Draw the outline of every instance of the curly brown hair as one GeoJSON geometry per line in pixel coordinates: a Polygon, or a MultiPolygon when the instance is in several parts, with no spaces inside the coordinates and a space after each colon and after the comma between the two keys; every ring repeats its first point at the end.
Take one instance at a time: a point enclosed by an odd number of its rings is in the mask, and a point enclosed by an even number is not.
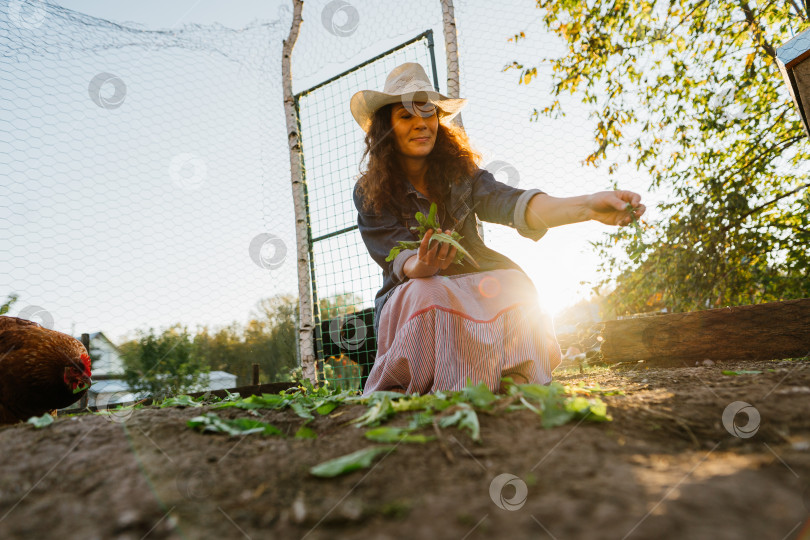
{"type": "MultiPolygon", "coordinates": [[[[404,200],[408,181],[398,163],[396,142],[391,123],[391,111],[393,104],[382,107],[375,112],[369,129],[365,137],[365,149],[361,161],[368,157],[368,163],[357,182],[357,189],[364,202],[364,210],[379,214],[387,212],[400,218],[400,201],[404,200]]],[[[458,183],[464,178],[471,176],[477,170],[481,155],[471,148],[468,137],[462,129],[454,125],[445,123],[440,118],[434,147],[427,158],[428,166],[425,179],[429,190],[429,198],[437,202],[441,215],[448,202],[451,183],[458,183]]]]}

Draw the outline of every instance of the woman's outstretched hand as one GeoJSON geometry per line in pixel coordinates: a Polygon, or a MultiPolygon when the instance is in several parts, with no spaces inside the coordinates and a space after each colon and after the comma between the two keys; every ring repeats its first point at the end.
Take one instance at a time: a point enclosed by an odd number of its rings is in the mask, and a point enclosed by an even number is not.
{"type": "Polygon", "coordinates": [[[630,191],[619,190],[615,191],[607,191],[595,193],[589,196],[586,205],[590,213],[589,219],[595,220],[608,225],[623,226],[628,225],[632,220],[631,214],[628,210],[627,205],[630,204],[634,209],[633,213],[637,219],[642,216],[646,209],[645,205],[641,204],[641,198],[639,194],[630,191]]]}

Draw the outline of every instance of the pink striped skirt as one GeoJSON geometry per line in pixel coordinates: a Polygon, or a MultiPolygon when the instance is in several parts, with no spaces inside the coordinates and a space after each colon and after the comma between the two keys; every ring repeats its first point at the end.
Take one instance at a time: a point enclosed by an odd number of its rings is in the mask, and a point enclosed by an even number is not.
{"type": "Polygon", "coordinates": [[[526,274],[516,269],[500,269],[484,272],[411,279],[397,286],[386,302],[380,314],[377,357],[364,388],[364,395],[379,390],[395,390],[421,394],[443,390],[460,390],[469,382],[476,384],[482,381],[494,392],[501,390],[501,377],[511,377],[517,384],[526,382],[546,384],[552,381],[551,371],[560,364],[561,354],[550,316],[541,309],[536,289],[526,274]]]}

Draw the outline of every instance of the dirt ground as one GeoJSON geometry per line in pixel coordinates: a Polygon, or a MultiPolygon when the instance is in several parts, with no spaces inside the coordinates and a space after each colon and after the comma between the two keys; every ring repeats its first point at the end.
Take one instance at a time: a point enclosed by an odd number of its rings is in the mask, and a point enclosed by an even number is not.
{"type": "MultiPolygon", "coordinates": [[[[784,361],[667,369],[646,368],[642,366],[555,373],[556,379],[570,385],[581,381],[624,390],[624,395],[605,396],[612,423],[581,422],[544,430],[534,414],[526,410],[495,416],[480,415],[482,444],[475,444],[466,433],[449,427],[444,437],[453,459],[451,463],[436,440],[425,444],[399,444],[370,468],[332,479],[318,479],[307,472],[313,464],[374,444],[363,438],[363,430],[343,423],[366,410],[361,406],[341,407],[311,424],[319,438],[306,440],[291,438],[303,421],[290,410],[266,412],[262,417],[285,431],[290,438],[201,434],[186,427],[186,420],[201,413],[201,409],[153,408],[121,412],[116,416],[86,415],[62,418],[45,429],[22,425],[0,429],[0,538],[118,539],[209,538],[461,538],[636,538],[787,539],[809,534],[806,523],[810,514],[810,361],[784,361]],[[754,406],[741,413],[724,427],[723,412],[737,400],[754,406]],[[723,375],[721,369],[760,370],[761,374],[723,375]]],[[[217,412],[228,417],[247,416],[247,410],[225,409],[217,412]]]]}

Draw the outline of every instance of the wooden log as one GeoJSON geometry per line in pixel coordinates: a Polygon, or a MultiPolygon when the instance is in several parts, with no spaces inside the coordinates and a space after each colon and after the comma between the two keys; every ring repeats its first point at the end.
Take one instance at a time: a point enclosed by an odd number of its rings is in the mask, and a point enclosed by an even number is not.
{"type": "Polygon", "coordinates": [[[810,299],[794,300],[683,313],[667,314],[604,322],[602,330],[603,343],[601,349],[604,361],[612,363],[644,360],[648,364],[659,366],[692,366],[707,359],[714,361],[764,360],[807,357],[810,352],[810,299]]]}

